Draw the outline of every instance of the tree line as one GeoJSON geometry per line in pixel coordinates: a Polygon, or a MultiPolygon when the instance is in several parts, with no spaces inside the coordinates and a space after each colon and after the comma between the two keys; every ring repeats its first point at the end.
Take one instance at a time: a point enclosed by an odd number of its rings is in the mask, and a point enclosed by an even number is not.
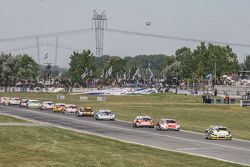
{"type": "MultiPolygon", "coordinates": [[[[190,79],[203,80],[209,75],[220,77],[225,74],[229,74],[238,73],[239,70],[250,70],[250,55],[247,55],[243,63],[239,63],[236,55],[233,51],[231,47],[218,45],[201,43],[194,49],[183,47],[176,50],[175,54],[171,55],[162,54],[144,55],[138,55],[134,57],[123,57],[106,55],[99,57],[95,57],[93,53],[89,50],[84,50],[81,52],[73,52],[70,57],[69,68],[68,70],[57,67],[51,67],[52,71],[51,75],[60,79],[68,79],[75,83],[84,83],[89,80],[98,79],[102,81],[113,79],[143,79],[147,80],[156,79],[169,79],[176,78],[179,80],[186,80],[190,79]]],[[[23,79],[34,79],[43,78],[43,74],[45,67],[37,64],[33,58],[26,54],[20,55],[16,55],[1,53],[0,56],[0,84],[6,84],[15,83],[23,79]]]]}

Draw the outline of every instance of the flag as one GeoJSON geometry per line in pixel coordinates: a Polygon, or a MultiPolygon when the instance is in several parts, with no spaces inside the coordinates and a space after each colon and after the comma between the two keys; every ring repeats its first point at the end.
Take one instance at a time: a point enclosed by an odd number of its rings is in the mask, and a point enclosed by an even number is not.
{"type": "Polygon", "coordinates": [[[111,76],[112,72],[112,65],[107,72],[106,70],[105,77],[105,78],[109,78],[107,77],[111,76]]]}
{"type": "Polygon", "coordinates": [[[112,65],[108,71],[108,75],[111,76],[112,72],[112,65]]]}
{"type": "Polygon", "coordinates": [[[126,80],[126,72],[124,72],[123,77],[124,80],[126,80]]]}
{"type": "Polygon", "coordinates": [[[150,73],[150,81],[152,79],[154,75],[150,68],[148,69],[150,73]]]}
{"type": "Polygon", "coordinates": [[[43,58],[44,61],[48,59],[48,53],[46,53],[44,59],[43,58]]]}
{"type": "Polygon", "coordinates": [[[140,72],[138,67],[132,79],[134,80],[136,76],[139,77],[141,77],[140,72]]]}
{"type": "Polygon", "coordinates": [[[93,73],[92,68],[88,73],[88,74],[91,78],[93,75],[93,73]]]}
{"type": "Polygon", "coordinates": [[[85,79],[88,74],[88,69],[87,66],[84,72],[81,76],[82,79],[85,79]]]}
{"type": "Polygon", "coordinates": [[[206,80],[212,80],[212,74],[208,74],[206,77],[206,80]]]}
{"type": "Polygon", "coordinates": [[[103,78],[105,73],[104,74],[104,69],[102,69],[102,72],[100,77],[103,78]]]}

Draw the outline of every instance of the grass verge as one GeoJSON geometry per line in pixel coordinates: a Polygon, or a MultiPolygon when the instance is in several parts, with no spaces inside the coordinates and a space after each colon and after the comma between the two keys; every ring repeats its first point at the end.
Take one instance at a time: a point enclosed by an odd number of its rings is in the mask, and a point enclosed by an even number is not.
{"type": "Polygon", "coordinates": [[[2,115],[0,113],[0,123],[16,122],[19,123],[26,122],[28,121],[23,120],[13,117],[2,115]]]}
{"type": "Polygon", "coordinates": [[[57,128],[49,127],[1,127],[0,144],[0,166],[21,166],[30,167],[34,166],[41,167],[55,166],[66,167],[76,166],[97,167],[128,167],[141,166],[145,167],[166,166],[181,166],[190,167],[199,166],[210,167],[214,166],[219,167],[238,167],[242,165],[239,165],[216,160],[167,151],[131,144],[94,136],[82,134],[57,128]]]}

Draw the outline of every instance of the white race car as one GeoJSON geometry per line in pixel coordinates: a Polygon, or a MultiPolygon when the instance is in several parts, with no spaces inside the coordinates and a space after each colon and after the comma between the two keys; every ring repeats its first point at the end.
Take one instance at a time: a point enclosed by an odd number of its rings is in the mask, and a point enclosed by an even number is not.
{"type": "Polygon", "coordinates": [[[115,114],[112,113],[111,110],[98,110],[100,111],[96,112],[94,116],[96,120],[115,120],[115,114]]]}
{"type": "Polygon", "coordinates": [[[171,130],[180,131],[180,125],[176,123],[177,122],[173,119],[161,119],[156,125],[156,130],[171,130]]]}
{"type": "Polygon", "coordinates": [[[63,109],[62,113],[64,114],[65,113],[76,113],[78,110],[76,105],[72,104],[66,104],[64,108],[63,109]]]}
{"type": "Polygon", "coordinates": [[[8,105],[9,103],[10,98],[8,97],[1,97],[0,100],[0,104],[3,105],[8,105]]]}
{"type": "Polygon", "coordinates": [[[214,140],[212,139],[217,139],[232,140],[232,133],[228,131],[226,127],[219,125],[213,125],[209,127],[210,128],[206,130],[205,133],[205,139],[209,139],[214,140]]]}
{"type": "Polygon", "coordinates": [[[40,109],[43,110],[52,110],[52,109],[54,105],[55,104],[51,101],[45,101],[41,104],[40,109]]]}
{"type": "Polygon", "coordinates": [[[20,98],[10,98],[9,103],[7,104],[12,105],[19,105],[20,103],[20,98]]]}

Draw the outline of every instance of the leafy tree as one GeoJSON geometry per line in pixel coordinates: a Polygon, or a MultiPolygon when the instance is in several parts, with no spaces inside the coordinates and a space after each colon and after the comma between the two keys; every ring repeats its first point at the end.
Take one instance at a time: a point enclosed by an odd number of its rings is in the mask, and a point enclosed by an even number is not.
{"type": "Polygon", "coordinates": [[[16,56],[17,62],[17,67],[18,69],[17,74],[16,72],[18,78],[24,78],[22,79],[32,78],[36,78],[36,77],[38,74],[38,65],[33,58],[32,58],[26,54],[22,55],[20,55],[16,56]]]}
{"type": "MultiPolygon", "coordinates": [[[[88,78],[94,78],[96,75],[96,71],[97,69],[94,56],[93,55],[90,50],[82,50],[84,51],[80,53],[78,52],[73,52],[73,53],[70,57],[70,61],[69,65],[70,65],[69,71],[69,75],[70,75],[72,81],[75,82],[79,83],[83,83],[83,80],[81,76],[85,73],[87,67],[88,71],[88,72],[92,71],[92,76],[90,75],[88,75],[88,78]]],[[[83,79],[87,79],[87,77],[83,79]]]]}
{"type": "Polygon", "coordinates": [[[112,68],[112,73],[111,77],[114,78],[116,78],[118,73],[119,77],[121,75],[123,75],[126,70],[126,64],[125,60],[117,56],[113,57],[112,57],[108,64],[106,64],[105,69],[106,72],[111,66],[112,68]]]}
{"type": "Polygon", "coordinates": [[[242,67],[242,69],[246,71],[250,71],[250,55],[247,55],[243,62],[242,67]]]}

